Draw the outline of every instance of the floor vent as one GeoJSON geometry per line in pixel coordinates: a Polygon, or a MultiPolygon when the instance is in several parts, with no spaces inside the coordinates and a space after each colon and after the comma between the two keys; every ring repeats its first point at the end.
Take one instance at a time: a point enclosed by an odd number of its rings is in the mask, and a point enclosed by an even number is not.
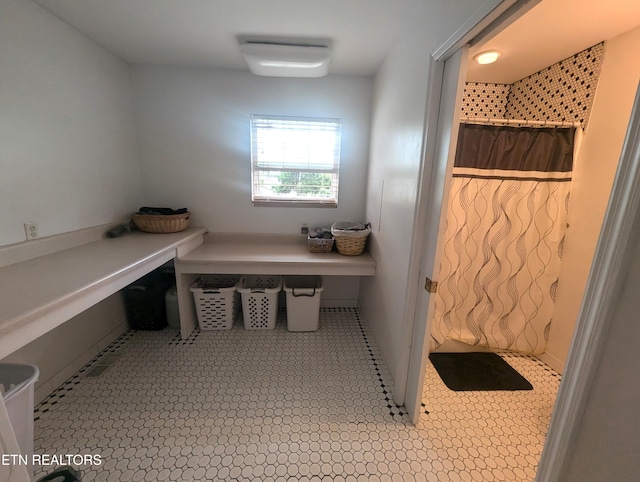
{"type": "Polygon", "coordinates": [[[118,360],[118,356],[116,355],[110,354],[105,356],[98,360],[95,364],[85,375],[85,377],[98,377],[104,373],[110,366],[118,360]]]}

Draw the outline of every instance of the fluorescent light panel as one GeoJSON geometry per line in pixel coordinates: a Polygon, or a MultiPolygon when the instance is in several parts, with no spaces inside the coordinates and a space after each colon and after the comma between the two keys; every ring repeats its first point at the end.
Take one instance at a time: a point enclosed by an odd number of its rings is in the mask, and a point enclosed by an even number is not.
{"type": "Polygon", "coordinates": [[[249,42],[241,45],[240,50],[248,64],[251,72],[256,75],[282,77],[319,77],[327,75],[330,57],[330,51],[328,47],[320,46],[308,46],[266,43],[255,43],[249,42]]]}

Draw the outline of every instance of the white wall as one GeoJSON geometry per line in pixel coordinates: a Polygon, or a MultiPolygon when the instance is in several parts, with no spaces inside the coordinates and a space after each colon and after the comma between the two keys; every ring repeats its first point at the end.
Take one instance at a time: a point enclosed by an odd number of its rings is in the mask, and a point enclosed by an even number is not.
{"type": "MultiPolygon", "coordinates": [[[[36,222],[41,237],[68,232],[125,219],[139,204],[140,179],[129,69],[127,65],[68,26],[30,0],[0,0],[0,173],[0,246],[26,241],[23,222],[36,222]]],[[[38,401],[91,358],[126,328],[122,302],[118,296],[107,300],[11,355],[7,361],[34,363],[40,367],[41,376],[35,392],[38,401]]],[[[42,243],[17,245],[31,248],[42,243]]]]}
{"type": "Polygon", "coordinates": [[[559,281],[557,300],[546,352],[541,358],[557,370],[562,371],[567,358],[582,300],[583,295],[623,144],[636,91],[640,77],[640,27],[607,41],[598,87],[587,131],[584,136],[578,157],[575,163],[566,239],[565,251],[559,281]]]}
{"type": "Polygon", "coordinates": [[[391,52],[376,77],[376,94],[374,102],[370,166],[368,178],[366,218],[372,222],[373,231],[369,241],[370,252],[377,262],[376,277],[361,279],[360,302],[367,321],[373,329],[374,336],[394,379],[398,376],[401,347],[407,278],[409,267],[410,246],[417,193],[426,97],[426,62],[414,64],[413,52],[401,45],[391,52]]]}
{"type": "Polygon", "coordinates": [[[37,222],[40,237],[122,220],[137,206],[140,182],[129,72],[127,65],[29,0],[1,0],[0,5],[0,165],[0,246],[26,240],[23,222],[37,222]]]}
{"type": "Polygon", "coordinates": [[[629,272],[624,282],[615,310],[606,322],[608,329],[603,334],[605,340],[596,375],[589,392],[589,399],[578,428],[564,462],[565,471],[560,475],[560,480],[567,482],[640,481],[640,418],[637,411],[640,405],[640,352],[637,347],[640,342],[640,324],[637,317],[640,312],[640,298],[637,291],[640,286],[640,237],[638,231],[640,220],[637,214],[635,219],[629,219],[628,223],[634,223],[635,229],[629,256],[629,272]]]}
{"type": "Polygon", "coordinates": [[[207,227],[211,232],[299,233],[301,224],[330,226],[335,221],[363,221],[368,151],[372,79],[365,77],[332,76],[316,79],[293,79],[258,77],[244,71],[136,66],[133,71],[144,193],[144,204],[188,208],[192,211],[192,224],[207,227]],[[339,201],[339,208],[303,208],[253,207],[251,203],[250,178],[250,135],[249,118],[250,114],[266,114],[300,116],[337,117],[343,120],[339,201]]]}
{"type": "Polygon", "coordinates": [[[411,244],[419,178],[425,114],[429,58],[430,52],[439,46],[484,4],[492,4],[496,2],[458,2],[432,1],[428,6],[423,2],[417,2],[402,36],[398,39],[376,75],[373,109],[371,151],[368,177],[366,218],[374,224],[369,247],[378,264],[375,277],[361,279],[360,302],[366,318],[394,379],[399,379],[408,368],[402,364],[403,353],[410,348],[403,345],[402,338],[408,320],[404,320],[411,244]]]}

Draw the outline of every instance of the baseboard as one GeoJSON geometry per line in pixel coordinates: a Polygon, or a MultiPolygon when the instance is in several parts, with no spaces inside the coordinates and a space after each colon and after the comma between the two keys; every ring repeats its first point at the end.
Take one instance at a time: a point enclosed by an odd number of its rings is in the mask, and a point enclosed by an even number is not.
{"type": "Polygon", "coordinates": [[[358,308],[358,299],[321,299],[320,304],[321,308],[358,308]]]}
{"type": "Polygon", "coordinates": [[[545,352],[545,353],[536,356],[540,359],[540,360],[559,373],[562,374],[564,370],[565,363],[554,356],[550,354],[545,352]]]}

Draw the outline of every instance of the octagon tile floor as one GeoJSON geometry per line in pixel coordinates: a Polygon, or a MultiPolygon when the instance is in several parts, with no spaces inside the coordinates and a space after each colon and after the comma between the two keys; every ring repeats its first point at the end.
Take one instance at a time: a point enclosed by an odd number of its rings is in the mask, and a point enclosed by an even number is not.
{"type": "MultiPolygon", "coordinates": [[[[84,481],[269,481],[273,480],[392,481],[532,481],[538,461],[561,377],[534,357],[502,354],[508,362],[533,384],[534,391],[506,392],[453,392],[446,388],[431,365],[427,366],[422,420],[416,427],[409,423],[404,408],[396,406],[391,400],[391,377],[358,309],[321,309],[319,331],[311,333],[288,333],[282,312],[274,331],[246,331],[240,319],[230,331],[197,331],[186,341],[168,329],[157,332],[128,331],[35,408],[35,452],[39,454],[100,454],[101,465],[79,465],[84,481]]],[[[53,467],[36,467],[37,478],[51,471],[53,467]]]]}

